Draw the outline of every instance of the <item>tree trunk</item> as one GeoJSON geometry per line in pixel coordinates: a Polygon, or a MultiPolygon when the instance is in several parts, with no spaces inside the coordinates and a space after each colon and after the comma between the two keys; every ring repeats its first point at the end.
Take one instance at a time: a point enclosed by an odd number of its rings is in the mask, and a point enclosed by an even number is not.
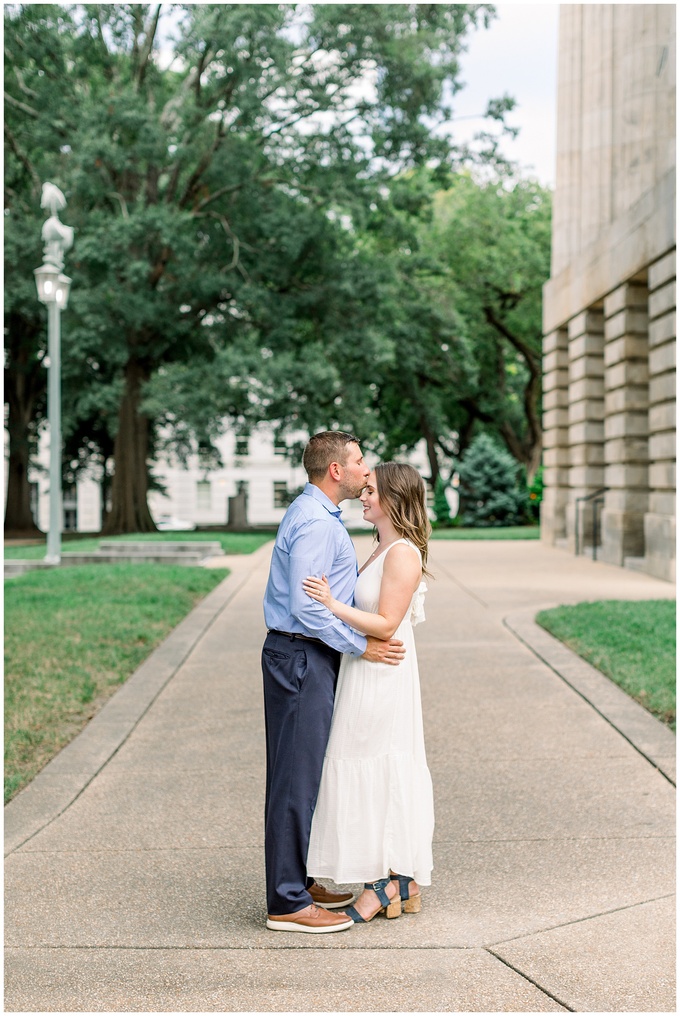
{"type": "Polygon", "coordinates": [[[31,512],[29,479],[28,474],[32,447],[35,442],[35,418],[36,404],[45,391],[45,369],[36,361],[27,362],[27,357],[19,350],[9,351],[9,364],[6,374],[6,399],[8,406],[8,416],[7,427],[9,439],[9,452],[7,470],[7,491],[4,532],[26,535],[41,535],[31,512]]]}
{"type": "Polygon", "coordinates": [[[149,420],[139,410],[142,385],[149,377],[140,363],[133,358],[128,363],[125,369],[125,387],[119,411],[118,430],[115,440],[114,453],[114,474],[111,487],[112,506],[102,530],[103,535],[157,531],[147,505],[148,480],[147,457],[148,450],[149,420]]]}

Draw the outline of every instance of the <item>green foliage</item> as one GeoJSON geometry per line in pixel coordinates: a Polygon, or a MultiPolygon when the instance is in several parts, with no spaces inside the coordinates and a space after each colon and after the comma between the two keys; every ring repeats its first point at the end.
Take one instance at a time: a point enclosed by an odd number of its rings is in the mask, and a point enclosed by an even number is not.
{"type": "MultiPolygon", "coordinates": [[[[431,197],[449,179],[451,166],[471,154],[433,126],[450,121],[466,31],[493,16],[491,5],[174,4],[176,60],[166,68],[157,57],[160,8],[145,4],[13,5],[6,10],[6,72],[10,199],[9,236],[17,251],[23,236],[38,237],[36,184],[51,177],[69,198],[65,219],[77,232],[67,268],[73,279],[71,304],[64,322],[64,423],[66,472],[72,475],[95,462],[106,476],[114,467],[112,527],[126,531],[152,525],[146,509],[147,463],[162,447],[214,461],[213,442],[225,420],[238,430],[264,419],[279,421],[282,430],[347,427],[381,453],[413,446],[422,436],[450,450],[451,431],[464,431],[480,374],[473,331],[464,322],[446,258],[432,256],[431,197]],[[357,100],[357,80],[367,84],[357,100]]],[[[8,276],[9,306],[35,307],[24,281],[39,260],[36,240],[18,258],[21,270],[8,276]]],[[[502,130],[512,99],[493,102],[487,114],[502,130]]],[[[32,363],[40,357],[40,310],[32,327],[32,363]]],[[[40,401],[33,400],[31,420],[40,420],[40,401]]],[[[493,158],[493,142],[488,134],[480,141],[493,158]]],[[[9,323],[23,349],[23,332],[9,323]]]]}
{"type": "Polygon", "coordinates": [[[536,618],[537,623],[553,634],[586,660],[605,674],[651,712],[674,729],[676,712],[676,678],[675,603],[671,600],[645,601],[607,601],[582,603],[540,612],[536,618]]]}
{"type": "Polygon", "coordinates": [[[433,509],[437,523],[441,524],[445,524],[449,523],[451,519],[449,506],[446,497],[446,486],[440,475],[435,482],[433,509]]]}
{"type": "Polygon", "coordinates": [[[542,501],[544,485],[543,478],[543,466],[540,466],[533,480],[528,487],[529,507],[532,518],[538,521],[540,517],[540,505],[542,501]]]}
{"type": "Polygon", "coordinates": [[[519,470],[518,463],[487,434],[481,432],[474,440],[463,457],[458,467],[460,482],[459,488],[461,521],[464,526],[493,526],[516,525],[527,521],[527,494],[520,484],[518,478],[519,470]]]}

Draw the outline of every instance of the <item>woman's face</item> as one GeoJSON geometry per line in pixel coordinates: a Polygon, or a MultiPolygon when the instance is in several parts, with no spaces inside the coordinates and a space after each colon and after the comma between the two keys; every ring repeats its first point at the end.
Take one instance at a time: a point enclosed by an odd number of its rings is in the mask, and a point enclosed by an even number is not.
{"type": "Polygon", "coordinates": [[[368,477],[364,488],[360,496],[360,500],[363,507],[363,519],[375,525],[379,519],[383,518],[384,514],[381,509],[377,489],[377,484],[375,471],[372,471],[368,477]]]}

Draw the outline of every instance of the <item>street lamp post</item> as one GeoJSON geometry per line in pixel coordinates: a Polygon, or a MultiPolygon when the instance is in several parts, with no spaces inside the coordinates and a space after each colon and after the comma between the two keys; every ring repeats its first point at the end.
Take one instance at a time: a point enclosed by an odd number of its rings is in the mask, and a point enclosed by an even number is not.
{"type": "Polygon", "coordinates": [[[60,315],[67,305],[71,280],[62,273],[65,251],[71,247],[73,242],[73,229],[61,223],[57,213],[66,206],[64,195],[53,183],[44,183],[42,190],[41,207],[47,209],[52,213],[42,227],[42,238],[45,243],[42,266],[34,271],[39,300],[48,307],[48,417],[50,437],[50,501],[49,524],[45,562],[58,566],[61,558],[62,507],[61,459],[62,455],[61,422],[61,392],[60,388],[61,358],[60,315]]]}

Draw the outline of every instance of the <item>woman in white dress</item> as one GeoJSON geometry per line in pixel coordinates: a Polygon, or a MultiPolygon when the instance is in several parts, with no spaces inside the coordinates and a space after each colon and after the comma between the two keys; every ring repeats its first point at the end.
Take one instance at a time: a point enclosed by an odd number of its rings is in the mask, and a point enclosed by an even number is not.
{"type": "Polygon", "coordinates": [[[313,818],[306,870],[341,884],[363,881],[365,888],[353,907],[344,908],[355,921],[367,921],[383,910],[389,918],[420,910],[420,886],[430,885],[434,817],[431,779],[425,756],[419,677],[412,626],[424,619],[423,607],[429,526],[426,510],[424,481],[412,466],[387,462],[375,467],[361,496],[364,518],[376,526],[379,544],[359,572],[353,608],[335,600],[326,579],[308,578],[303,585],[307,593],[351,626],[365,634],[384,639],[394,636],[402,640],[406,648],[405,659],[397,668],[346,655],[341,662],[331,729],[319,794],[313,818]]]}

